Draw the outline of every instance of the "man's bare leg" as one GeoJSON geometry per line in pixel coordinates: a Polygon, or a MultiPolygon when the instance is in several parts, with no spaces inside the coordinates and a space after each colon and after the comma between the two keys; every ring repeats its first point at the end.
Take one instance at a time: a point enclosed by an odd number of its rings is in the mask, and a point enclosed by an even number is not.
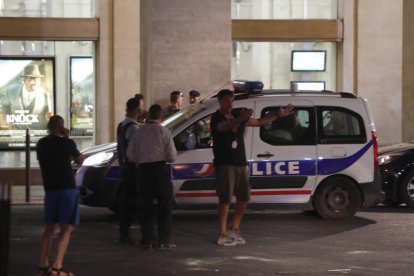
{"type": "Polygon", "coordinates": [[[49,266],[49,254],[53,236],[54,232],[55,232],[56,224],[46,224],[42,237],[41,242],[41,250],[39,268],[45,268],[49,266]]]}
{"type": "Polygon", "coordinates": [[[56,268],[62,268],[63,262],[64,257],[69,244],[71,234],[74,228],[74,226],[69,224],[64,224],[66,225],[61,225],[61,227],[59,235],[57,242],[56,251],[56,256],[54,264],[53,262],[53,267],[56,268]]]}
{"type": "Polygon", "coordinates": [[[232,229],[233,231],[237,231],[240,229],[240,225],[243,217],[244,215],[244,211],[246,207],[247,203],[246,201],[237,201],[235,207],[235,208],[232,225],[232,229]]]}

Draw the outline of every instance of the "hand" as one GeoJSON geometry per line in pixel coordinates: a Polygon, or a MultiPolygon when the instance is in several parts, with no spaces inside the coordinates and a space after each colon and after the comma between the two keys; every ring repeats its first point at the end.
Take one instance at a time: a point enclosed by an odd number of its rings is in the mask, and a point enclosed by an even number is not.
{"type": "Polygon", "coordinates": [[[236,118],[238,122],[243,122],[249,119],[252,115],[253,114],[253,110],[251,109],[243,109],[240,113],[238,117],[236,118]]]}
{"type": "Polygon", "coordinates": [[[285,117],[289,115],[293,112],[294,108],[295,107],[291,104],[289,104],[285,106],[281,106],[278,112],[277,116],[280,117],[285,117]]]}

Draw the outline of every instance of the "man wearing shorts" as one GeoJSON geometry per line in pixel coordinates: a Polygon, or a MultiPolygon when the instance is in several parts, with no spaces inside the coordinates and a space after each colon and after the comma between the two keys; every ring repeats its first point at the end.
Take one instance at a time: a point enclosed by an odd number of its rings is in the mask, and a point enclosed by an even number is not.
{"type": "Polygon", "coordinates": [[[211,122],[211,128],[213,140],[213,144],[214,164],[216,172],[216,190],[219,200],[218,212],[219,214],[219,237],[217,244],[221,246],[234,246],[238,244],[245,244],[246,240],[240,235],[240,225],[247,203],[250,199],[250,187],[243,134],[246,126],[255,126],[259,127],[274,121],[279,117],[284,117],[288,115],[292,112],[293,108],[291,104],[280,108],[278,114],[258,119],[251,118],[253,110],[244,108],[233,110],[233,104],[234,96],[233,92],[227,89],[223,89],[217,95],[219,105],[219,109],[212,115],[211,122]],[[231,230],[227,232],[227,221],[230,203],[234,194],[236,198],[235,210],[233,218],[231,230]]]}
{"type": "Polygon", "coordinates": [[[64,121],[62,117],[58,115],[54,115],[50,119],[47,125],[50,134],[39,140],[36,146],[37,157],[41,170],[45,195],[44,206],[46,226],[41,241],[41,250],[40,263],[38,271],[38,275],[73,275],[73,273],[63,270],[63,260],[74,226],[79,224],[79,200],[74,177],[71,165],[71,159],[80,166],[85,158],[78,150],[74,141],[68,138],[69,131],[64,128],[64,121]],[[51,267],[49,263],[49,253],[54,233],[58,224],[60,227],[60,231],[56,245],[55,259],[51,267]]]}

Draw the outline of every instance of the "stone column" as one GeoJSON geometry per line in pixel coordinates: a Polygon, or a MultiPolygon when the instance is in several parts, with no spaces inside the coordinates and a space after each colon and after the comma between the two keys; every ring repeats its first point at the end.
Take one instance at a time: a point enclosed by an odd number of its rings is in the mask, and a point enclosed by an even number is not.
{"type": "Polygon", "coordinates": [[[140,9],[139,11],[140,1],[132,0],[115,1],[111,0],[100,1],[100,37],[99,44],[97,48],[97,74],[98,78],[97,82],[96,103],[96,140],[97,144],[115,141],[115,132],[117,123],[121,121],[125,114],[125,104],[127,99],[131,97],[140,90],[140,9]]]}
{"type": "Polygon", "coordinates": [[[396,0],[392,1],[384,0],[358,0],[358,37],[357,52],[358,56],[357,67],[357,85],[358,95],[367,98],[372,108],[374,118],[376,123],[378,136],[380,145],[395,143],[402,141],[402,115],[403,67],[403,0],[396,0]]]}
{"type": "Polygon", "coordinates": [[[404,0],[403,11],[403,56],[402,60],[403,64],[402,87],[402,141],[407,142],[414,140],[414,69],[414,16],[413,18],[414,10],[414,1],[410,0],[404,0]]]}
{"type": "Polygon", "coordinates": [[[168,105],[170,91],[179,90],[185,94],[184,104],[188,106],[188,91],[192,89],[199,90],[204,97],[229,84],[231,69],[231,0],[176,0],[172,1],[166,0],[141,0],[141,16],[142,20],[141,35],[142,44],[141,49],[141,84],[148,103],[158,103],[164,106],[168,105]]]}

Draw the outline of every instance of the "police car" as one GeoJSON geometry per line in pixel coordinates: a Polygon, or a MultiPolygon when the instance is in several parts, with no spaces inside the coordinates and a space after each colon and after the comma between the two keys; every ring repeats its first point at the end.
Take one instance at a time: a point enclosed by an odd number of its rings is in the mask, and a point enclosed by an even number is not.
{"type": "MultiPolygon", "coordinates": [[[[246,156],[248,160],[251,186],[251,200],[248,206],[262,208],[286,205],[300,206],[304,209],[312,208],[324,219],[341,219],[354,215],[360,207],[368,207],[384,201],[378,169],[378,147],[373,118],[366,100],[351,93],[320,92],[310,91],[293,92],[289,90],[270,90],[237,95],[233,104],[233,108],[250,108],[254,110],[253,116],[257,118],[277,112],[278,108],[291,103],[295,108],[291,115],[264,126],[246,128],[245,137],[246,156]]],[[[180,208],[216,208],[217,200],[215,189],[212,143],[210,136],[209,122],[212,115],[218,108],[217,99],[213,97],[184,109],[165,120],[162,125],[171,130],[178,153],[177,161],[170,165],[171,177],[173,182],[175,207],[180,208]]],[[[94,206],[106,206],[113,210],[117,209],[117,197],[120,180],[120,171],[116,156],[116,144],[112,143],[90,149],[89,156],[76,174],[77,184],[81,192],[83,204],[94,206]]]]}

